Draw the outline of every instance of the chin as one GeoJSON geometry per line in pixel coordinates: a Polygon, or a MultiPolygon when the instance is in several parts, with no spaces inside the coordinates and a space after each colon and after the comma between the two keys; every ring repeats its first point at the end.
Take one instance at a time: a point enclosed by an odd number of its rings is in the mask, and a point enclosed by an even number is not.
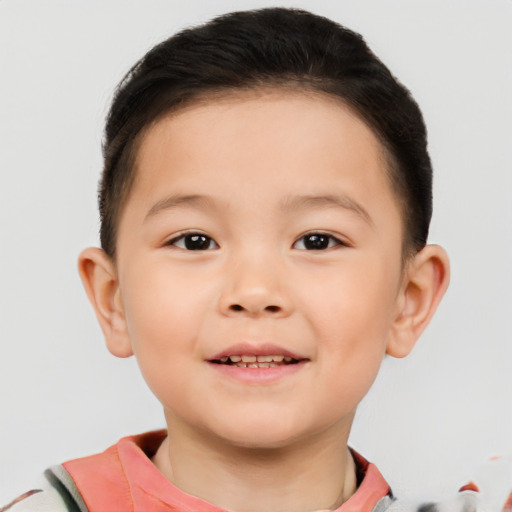
{"type": "Polygon", "coordinates": [[[230,438],[226,440],[231,446],[245,450],[264,451],[271,451],[282,450],[287,448],[294,444],[297,439],[293,437],[277,436],[272,437],[267,435],[265,437],[257,436],[250,438],[247,436],[241,436],[237,438],[230,438]]]}
{"type": "Polygon", "coordinates": [[[274,450],[286,448],[305,437],[307,433],[304,429],[304,425],[299,422],[294,422],[276,421],[275,417],[263,422],[261,417],[258,421],[234,420],[223,428],[218,429],[216,435],[232,446],[239,448],[258,450],[274,450]]]}

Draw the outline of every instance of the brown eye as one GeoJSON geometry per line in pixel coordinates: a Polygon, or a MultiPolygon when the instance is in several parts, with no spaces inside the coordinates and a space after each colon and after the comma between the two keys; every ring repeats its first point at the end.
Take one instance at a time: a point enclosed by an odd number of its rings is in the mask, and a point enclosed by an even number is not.
{"type": "Polygon", "coordinates": [[[203,251],[207,250],[218,249],[219,247],[213,239],[206,235],[199,233],[188,233],[190,234],[185,234],[170,241],[169,244],[180,248],[192,251],[203,251]]]}
{"type": "Polygon", "coordinates": [[[341,242],[333,236],[322,233],[310,233],[300,238],[294,245],[294,249],[305,250],[323,250],[331,248],[341,244],[341,242]]]}

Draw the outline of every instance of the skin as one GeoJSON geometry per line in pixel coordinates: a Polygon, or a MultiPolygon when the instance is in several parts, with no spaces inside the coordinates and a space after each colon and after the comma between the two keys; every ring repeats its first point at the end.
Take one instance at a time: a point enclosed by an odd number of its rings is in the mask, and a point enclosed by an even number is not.
{"type": "Polygon", "coordinates": [[[147,383],[162,404],[170,434],[153,459],[160,471],[179,488],[221,507],[238,512],[277,511],[289,512],[336,508],[355,491],[354,467],[346,446],[356,407],[374,381],[385,353],[399,358],[407,355],[432,316],[448,284],[448,260],[441,247],[427,246],[404,265],[402,259],[403,224],[399,207],[387,177],[382,147],[370,129],[343,104],[324,96],[277,90],[228,97],[211,103],[198,104],[162,119],[146,132],[137,156],[136,179],[120,218],[116,263],[98,249],[88,249],[80,256],[80,272],[112,353],[123,358],[134,353],[147,383]],[[240,351],[249,355],[253,349],[268,353],[292,352],[301,362],[294,371],[271,379],[247,377],[248,368],[230,375],[211,362],[217,354],[240,351]],[[183,235],[203,235],[204,250],[188,250],[183,235]],[[311,234],[321,233],[326,246],[318,250],[311,249],[311,234]]]}

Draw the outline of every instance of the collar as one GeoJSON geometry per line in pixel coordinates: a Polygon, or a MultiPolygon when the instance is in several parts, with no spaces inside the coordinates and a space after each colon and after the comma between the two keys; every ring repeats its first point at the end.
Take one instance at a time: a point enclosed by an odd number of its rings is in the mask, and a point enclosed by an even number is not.
{"type": "MultiPolygon", "coordinates": [[[[199,498],[190,495],[177,488],[162,475],[150,460],[168,433],[164,430],[123,438],[117,444],[100,454],[68,462],[63,465],[75,481],[90,512],[131,511],[156,510],[164,512],[227,512],[199,498]],[[111,492],[115,487],[116,493],[111,492]]],[[[375,465],[370,463],[355,451],[351,450],[356,466],[359,485],[353,496],[334,512],[371,512],[379,500],[390,493],[390,488],[375,465]]]]}

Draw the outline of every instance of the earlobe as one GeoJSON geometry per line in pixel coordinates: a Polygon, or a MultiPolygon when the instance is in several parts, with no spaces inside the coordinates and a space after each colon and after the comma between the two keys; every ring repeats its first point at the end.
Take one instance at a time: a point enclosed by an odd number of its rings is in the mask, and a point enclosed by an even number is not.
{"type": "Polygon", "coordinates": [[[133,353],[128,334],[116,271],[113,263],[106,253],[98,248],[87,248],[80,254],[78,262],[79,273],[88,297],[94,309],[108,348],[112,354],[118,357],[130,357],[133,353]]]}
{"type": "Polygon", "coordinates": [[[427,245],[415,255],[413,260],[409,262],[405,272],[404,279],[397,302],[397,309],[387,346],[386,353],[394,357],[404,357],[410,353],[419,337],[430,321],[447,289],[449,282],[449,259],[443,248],[436,245],[427,245]]]}

